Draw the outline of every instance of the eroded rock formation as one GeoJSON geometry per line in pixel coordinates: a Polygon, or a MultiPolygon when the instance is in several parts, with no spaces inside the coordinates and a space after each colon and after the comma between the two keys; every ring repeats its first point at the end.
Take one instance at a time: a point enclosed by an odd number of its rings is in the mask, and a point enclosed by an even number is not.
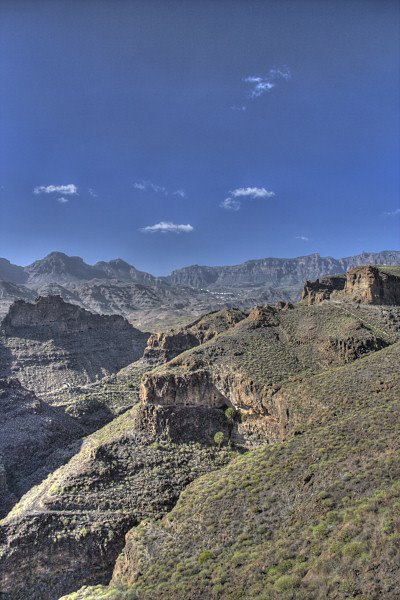
{"type": "Polygon", "coordinates": [[[369,265],[350,269],[345,276],[324,277],[315,281],[306,281],[303,289],[302,300],[308,304],[317,304],[325,300],[350,301],[367,304],[380,305],[400,305],[400,267],[379,267],[369,265]]]}
{"type": "Polygon", "coordinates": [[[89,383],[119,370],[142,356],[148,335],[134,328],[122,317],[117,315],[109,316],[93,314],[75,305],[64,302],[60,296],[41,297],[33,303],[29,303],[22,300],[15,302],[10,308],[0,327],[0,377],[17,376],[23,385],[42,395],[51,394],[63,387],[89,383]]]}

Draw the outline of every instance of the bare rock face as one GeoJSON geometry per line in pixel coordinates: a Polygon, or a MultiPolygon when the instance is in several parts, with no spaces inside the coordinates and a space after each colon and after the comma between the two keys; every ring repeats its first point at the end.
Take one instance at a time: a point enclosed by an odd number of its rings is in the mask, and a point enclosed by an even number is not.
{"type": "Polygon", "coordinates": [[[350,269],[347,274],[344,293],[352,299],[366,304],[387,305],[400,305],[400,268],[383,268],[369,266],[350,269]]]}
{"type": "Polygon", "coordinates": [[[304,285],[302,296],[302,301],[303,301],[310,305],[319,303],[330,298],[333,291],[340,291],[344,289],[346,281],[345,276],[332,276],[330,277],[324,277],[315,281],[311,281],[307,280],[304,285]]]}
{"type": "Polygon", "coordinates": [[[52,296],[40,297],[33,303],[28,303],[23,300],[17,301],[12,305],[3,321],[1,329],[5,334],[14,335],[19,333],[21,337],[25,333],[29,335],[36,333],[46,333],[56,336],[61,334],[77,332],[83,333],[95,330],[106,330],[111,329],[123,331],[127,331],[131,329],[128,322],[119,315],[103,316],[91,313],[75,305],[66,302],[59,296],[52,296]]]}
{"type": "Polygon", "coordinates": [[[347,313],[341,306],[326,303],[318,306],[300,305],[291,309],[280,305],[276,308],[268,305],[256,307],[250,311],[249,315],[234,325],[222,335],[179,356],[168,363],[145,374],[141,383],[139,395],[143,406],[170,407],[221,409],[233,407],[238,415],[231,434],[232,441],[239,446],[250,447],[268,441],[282,440],[286,437],[289,423],[293,423],[293,416],[279,391],[283,383],[292,377],[309,372],[320,372],[327,368],[346,364],[386,347],[397,334],[385,333],[389,328],[387,317],[367,307],[359,318],[351,312],[347,313]],[[376,323],[376,329],[370,326],[371,321],[376,323]],[[362,320],[365,316],[366,325],[362,320]]]}
{"type": "Polygon", "coordinates": [[[351,301],[365,304],[384,305],[400,305],[400,267],[379,267],[369,265],[350,269],[345,276],[324,277],[313,282],[306,280],[301,299],[309,305],[320,303],[324,300],[351,301]]]}
{"type": "Polygon", "coordinates": [[[23,301],[16,301],[10,308],[0,327],[0,377],[15,376],[26,386],[39,394],[50,394],[64,387],[86,384],[116,372],[142,356],[148,335],[132,327],[123,317],[115,315],[108,316],[93,314],[75,305],[64,302],[60,296],[41,297],[33,304],[23,301]]]}
{"type": "Polygon", "coordinates": [[[343,273],[351,267],[368,264],[385,264],[398,265],[400,261],[400,253],[396,251],[386,251],[377,253],[364,253],[355,256],[338,259],[330,257],[321,257],[318,253],[294,258],[268,258],[249,261],[239,265],[216,267],[206,267],[195,265],[176,270],[167,278],[171,284],[189,285],[196,287],[241,286],[245,285],[266,284],[274,286],[299,285],[306,279],[314,279],[324,273],[328,275],[343,273]]]}

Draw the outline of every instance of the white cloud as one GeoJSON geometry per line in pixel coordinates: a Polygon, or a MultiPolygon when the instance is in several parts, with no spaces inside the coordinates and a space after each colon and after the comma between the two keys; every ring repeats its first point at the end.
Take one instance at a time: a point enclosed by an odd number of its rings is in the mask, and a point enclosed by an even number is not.
{"type": "Polygon", "coordinates": [[[234,198],[240,197],[263,198],[272,197],[276,195],[273,191],[269,191],[264,188],[250,187],[245,188],[238,188],[230,192],[234,198]]]}
{"type": "Polygon", "coordinates": [[[392,217],[400,215],[400,208],[397,208],[396,210],[384,212],[384,215],[392,217]]]}
{"type": "Polygon", "coordinates": [[[69,184],[67,185],[57,185],[39,186],[34,188],[34,194],[39,194],[44,193],[48,194],[53,193],[58,193],[66,195],[74,195],[78,194],[78,188],[73,184],[69,184]]]}
{"type": "Polygon", "coordinates": [[[134,188],[139,190],[143,190],[142,191],[146,189],[146,187],[145,183],[135,182],[134,184],[134,188]]]}
{"type": "Polygon", "coordinates": [[[170,233],[170,232],[179,234],[180,233],[189,233],[194,231],[194,227],[189,224],[177,224],[170,222],[165,222],[161,222],[150,226],[147,226],[141,229],[141,232],[146,233],[170,233]]]}
{"type": "Polygon", "coordinates": [[[247,109],[248,108],[244,105],[233,105],[230,107],[232,111],[239,112],[245,112],[247,109]]]}
{"type": "Polygon", "coordinates": [[[97,198],[98,196],[98,195],[94,190],[93,188],[89,188],[88,191],[89,195],[94,198],[97,198]]]}
{"type": "Polygon", "coordinates": [[[57,201],[62,204],[64,204],[70,201],[69,200],[69,199],[64,197],[60,197],[56,199],[58,200],[57,201]]]}
{"type": "Polygon", "coordinates": [[[186,192],[182,189],[179,189],[175,191],[174,190],[173,195],[177,195],[181,197],[182,198],[186,198],[187,196],[186,192]]]}
{"type": "Polygon", "coordinates": [[[282,80],[288,80],[291,78],[291,74],[288,68],[272,68],[266,76],[249,76],[243,79],[244,82],[250,84],[251,88],[249,92],[249,96],[254,99],[269,91],[275,87],[277,81],[282,80]]]}
{"type": "Polygon", "coordinates": [[[228,210],[237,211],[241,208],[241,203],[237,200],[236,200],[229,197],[227,198],[221,202],[220,207],[225,209],[228,210]]]}
{"type": "Polygon", "coordinates": [[[309,238],[306,236],[302,235],[298,235],[297,234],[296,239],[303,241],[309,241],[309,238]]]}
{"type": "Polygon", "coordinates": [[[151,190],[157,193],[162,193],[166,194],[168,193],[165,187],[161,186],[150,181],[148,181],[142,180],[142,181],[134,183],[134,188],[143,191],[151,190]]]}

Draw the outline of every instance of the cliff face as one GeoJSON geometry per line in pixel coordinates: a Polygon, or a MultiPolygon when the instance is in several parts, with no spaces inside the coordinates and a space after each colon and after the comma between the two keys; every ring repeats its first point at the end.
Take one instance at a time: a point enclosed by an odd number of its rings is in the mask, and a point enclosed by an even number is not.
{"type": "Polygon", "coordinates": [[[369,304],[382,305],[400,305],[400,268],[386,268],[388,269],[369,266],[352,269],[348,271],[344,293],[352,299],[358,301],[369,304]]]}
{"type": "Polygon", "coordinates": [[[10,308],[0,327],[0,377],[17,376],[24,385],[39,394],[53,393],[61,388],[89,383],[115,372],[141,357],[146,343],[147,335],[134,328],[121,316],[109,316],[95,315],[75,305],[66,303],[59,296],[49,296],[44,298],[40,298],[33,304],[17,300],[10,308]]]}
{"type": "Polygon", "coordinates": [[[342,291],[345,287],[346,280],[345,276],[332,276],[330,277],[324,277],[315,281],[310,281],[308,280],[305,282],[301,299],[310,305],[316,304],[330,298],[333,291],[342,291]]]}
{"type": "Polygon", "coordinates": [[[11,306],[1,325],[1,331],[7,335],[18,335],[22,337],[29,337],[36,333],[42,333],[54,337],[68,333],[85,333],[95,330],[131,331],[133,329],[124,318],[118,315],[106,316],[97,315],[73,304],[66,303],[60,296],[55,295],[51,296],[40,297],[33,303],[28,303],[23,300],[17,301],[11,306]]]}
{"type": "Polygon", "coordinates": [[[318,304],[324,300],[351,301],[367,304],[384,305],[400,305],[400,267],[377,267],[369,265],[369,266],[351,268],[344,276],[326,277],[312,282],[306,280],[302,295],[302,300],[308,304],[318,304]]]}

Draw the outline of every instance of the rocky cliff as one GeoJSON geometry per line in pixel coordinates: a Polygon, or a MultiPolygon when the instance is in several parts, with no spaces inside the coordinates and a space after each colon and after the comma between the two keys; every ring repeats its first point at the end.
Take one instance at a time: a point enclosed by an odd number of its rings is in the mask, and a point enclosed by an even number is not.
{"type": "Polygon", "coordinates": [[[378,267],[369,265],[350,269],[345,276],[324,277],[313,282],[306,281],[303,289],[302,300],[309,304],[316,304],[324,300],[349,301],[379,305],[400,305],[400,267],[378,267]]]}
{"type": "Polygon", "coordinates": [[[134,328],[121,316],[105,316],[93,314],[77,306],[65,302],[58,296],[41,297],[33,304],[17,300],[10,308],[0,327],[0,377],[17,376],[25,386],[39,394],[50,394],[59,389],[81,384],[87,384],[119,370],[142,356],[148,335],[134,328]]]}
{"type": "Polygon", "coordinates": [[[333,291],[342,291],[345,287],[346,281],[346,277],[341,275],[336,276],[325,277],[315,280],[317,281],[311,281],[307,280],[304,284],[302,295],[301,299],[310,305],[319,303],[330,298],[333,291]]]}
{"type": "Polygon", "coordinates": [[[400,305],[400,267],[396,268],[394,267],[390,268],[367,266],[351,269],[349,270],[346,277],[346,284],[343,296],[345,295],[353,300],[368,304],[383,305],[400,305]]]}
{"type": "Polygon", "coordinates": [[[121,314],[138,328],[164,332],[173,327],[191,322],[200,315],[226,307],[236,307],[246,310],[257,304],[273,303],[279,300],[296,301],[300,298],[301,287],[305,279],[312,280],[321,276],[345,272],[348,268],[364,264],[400,265],[400,252],[385,251],[376,253],[365,253],[355,256],[337,259],[316,254],[289,259],[269,258],[249,261],[242,264],[222,267],[192,266],[177,270],[167,277],[156,277],[140,270],[120,259],[88,265],[79,257],[71,257],[59,252],[53,252],[46,257],[26,267],[14,266],[5,259],[0,259],[0,280],[17,284],[14,296],[9,288],[7,295],[0,302],[0,320],[14,299],[32,299],[32,291],[39,295],[61,295],[64,300],[101,314],[121,314]]]}

